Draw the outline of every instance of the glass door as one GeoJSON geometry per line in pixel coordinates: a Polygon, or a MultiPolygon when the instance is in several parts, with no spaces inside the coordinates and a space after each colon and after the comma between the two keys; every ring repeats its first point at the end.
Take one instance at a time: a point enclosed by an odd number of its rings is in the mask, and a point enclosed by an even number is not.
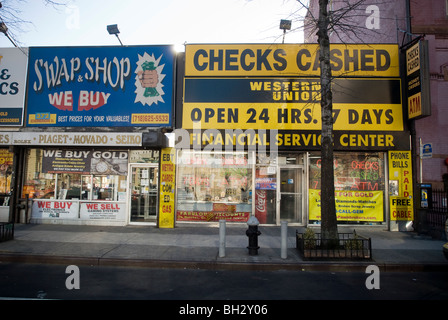
{"type": "Polygon", "coordinates": [[[130,197],[129,201],[130,207],[130,222],[134,223],[156,222],[158,203],[158,165],[137,165],[135,166],[131,166],[131,176],[130,191],[129,193],[130,197]]]}
{"type": "Polygon", "coordinates": [[[303,222],[303,166],[286,166],[284,167],[279,167],[277,186],[277,210],[278,224],[282,221],[287,221],[291,223],[302,224],[303,222]]]}

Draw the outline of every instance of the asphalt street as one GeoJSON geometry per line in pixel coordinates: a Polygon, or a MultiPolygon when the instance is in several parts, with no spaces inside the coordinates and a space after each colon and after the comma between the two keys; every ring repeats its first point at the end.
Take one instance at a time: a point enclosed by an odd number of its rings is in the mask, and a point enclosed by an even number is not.
{"type": "Polygon", "coordinates": [[[45,264],[0,263],[0,298],[5,299],[105,300],[192,300],[203,301],[232,300],[236,301],[257,300],[277,301],[282,300],[448,300],[448,272],[379,272],[376,281],[377,288],[369,289],[367,283],[372,283],[371,273],[361,272],[295,271],[286,270],[266,271],[234,270],[216,270],[200,269],[119,267],[97,266],[79,266],[76,273],[69,269],[67,265],[45,264]]]}

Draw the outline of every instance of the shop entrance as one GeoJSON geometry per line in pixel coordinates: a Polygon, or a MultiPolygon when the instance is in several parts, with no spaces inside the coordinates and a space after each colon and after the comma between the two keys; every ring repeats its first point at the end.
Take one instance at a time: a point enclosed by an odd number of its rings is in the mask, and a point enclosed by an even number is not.
{"type": "Polygon", "coordinates": [[[304,203],[303,198],[304,183],[303,174],[304,170],[303,166],[281,166],[278,168],[277,183],[277,225],[282,221],[288,221],[289,223],[302,224],[303,222],[304,203]]]}
{"type": "Polygon", "coordinates": [[[155,223],[157,218],[158,209],[158,164],[140,164],[138,165],[131,165],[130,170],[131,174],[130,189],[129,193],[130,223],[155,223]]]}

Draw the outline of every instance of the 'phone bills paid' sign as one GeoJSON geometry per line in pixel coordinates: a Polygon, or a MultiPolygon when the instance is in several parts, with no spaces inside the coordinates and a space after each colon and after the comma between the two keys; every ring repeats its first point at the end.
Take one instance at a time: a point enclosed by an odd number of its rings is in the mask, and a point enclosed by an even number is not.
{"type": "Polygon", "coordinates": [[[127,47],[32,47],[29,52],[29,67],[27,117],[27,126],[81,126],[85,127],[118,126],[141,126],[170,127],[172,123],[173,95],[173,79],[174,51],[172,46],[135,46],[127,47]]]}

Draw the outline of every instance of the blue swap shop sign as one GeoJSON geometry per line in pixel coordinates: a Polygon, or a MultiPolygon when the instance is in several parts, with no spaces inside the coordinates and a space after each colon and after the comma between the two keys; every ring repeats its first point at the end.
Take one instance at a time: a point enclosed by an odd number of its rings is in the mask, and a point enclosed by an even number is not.
{"type": "Polygon", "coordinates": [[[27,126],[61,126],[86,127],[135,126],[172,127],[173,93],[173,75],[174,51],[172,46],[133,46],[129,47],[41,47],[29,48],[29,69],[27,111],[27,126]]]}

